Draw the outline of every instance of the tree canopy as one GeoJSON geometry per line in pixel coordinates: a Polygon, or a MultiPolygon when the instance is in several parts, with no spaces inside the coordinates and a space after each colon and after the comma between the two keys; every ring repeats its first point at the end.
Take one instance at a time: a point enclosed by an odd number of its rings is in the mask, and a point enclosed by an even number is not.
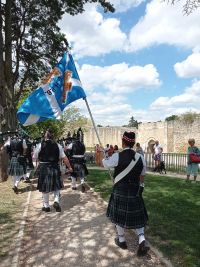
{"type": "Polygon", "coordinates": [[[173,121],[178,120],[186,122],[184,123],[189,123],[189,124],[194,122],[196,119],[200,118],[200,114],[195,112],[189,111],[182,114],[178,115],[172,115],[168,117],[165,118],[165,121],[173,121]]]}
{"type": "Polygon", "coordinates": [[[128,125],[123,125],[123,127],[133,127],[138,128],[139,121],[138,123],[137,119],[136,121],[135,118],[132,116],[129,121],[128,125]]]}
{"type": "MultiPolygon", "coordinates": [[[[200,7],[200,1],[198,0],[185,0],[183,6],[183,10],[184,14],[187,14],[188,15],[195,11],[196,9],[200,7]]],[[[174,5],[177,4],[175,3],[180,1],[181,0],[163,0],[174,5]]]]}
{"type": "Polygon", "coordinates": [[[44,75],[49,72],[50,68],[55,65],[57,58],[65,51],[68,46],[67,40],[64,34],[60,30],[57,24],[65,12],[74,15],[84,12],[84,5],[87,3],[98,3],[103,7],[105,12],[109,11],[114,12],[114,7],[108,2],[104,0],[37,0],[33,1],[19,0],[0,0],[0,75],[0,130],[9,130],[16,127],[16,106],[20,97],[27,87],[33,89],[37,86],[44,75]]]}

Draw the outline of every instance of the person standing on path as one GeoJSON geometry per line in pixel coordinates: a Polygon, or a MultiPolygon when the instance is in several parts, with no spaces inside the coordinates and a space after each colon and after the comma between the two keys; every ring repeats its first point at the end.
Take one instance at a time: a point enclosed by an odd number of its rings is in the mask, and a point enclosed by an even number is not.
{"type": "Polygon", "coordinates": [[[61,212],[60,201],[60,191],[63,187],[63,183],[62,181],[59,160],[62,159],[64,163],[68,168],[71,173],[73,171],[69,162],[68,158],[67,158],[61,145],[57,144],[54,140],[54,136],[52,130],[48,129],[45,134],[45,138],[37,147],[34,152],[33,158],[39,161],[38,180],[38,184],[37,189],[42,192],[43,200],[43,207],[41,211],[50,212],[49,197],[49,192],[54,192],[54,202],[53,206],[57,212],[61,212]]]}
{"type": "Polygon", "coordinates": [[[188,147],[187,154],[188,159],[187,160],[187,176],[186,181],[189,181],[190,175],[193,175],[194,177],[194,182],[196,182],[196,180],[198,173],[198,163],[195,163],[191,162],[189,155],[192,153],[194,153],[198,155],[200,155],[200,149],[199,151],[198,147],[194,146],[195,144],[195,139],[191,138],[188,140],[188,144],[191,146],[188,147]]]}
{"type": "Polygon", "coordinates": [[[115,239],[116,245],[123,249],[127,249],[127,245],[125,239],[124,232],[125,228],[130,229],[136,229],[137,234],[139,238],[139,245],[137,253],[138,256],[142,256],[146,255],[149,248],[145,245],[144,227],[147,223],[148,217],[142,196],[143,188],[144,190],[144,177],[146,169],[145,162],[143,156],[137,153],[132,149],[135,143],[135,132],[124,132],[122,139],[122,146],[123,150],[119,153],[115,153],[109,158],[103,160],[103,164],[105,168],[110,168],[114,167],[114,184],[112,192],[110,198],[107,210],[107,217],[116,225],[117,235],[115,239]]]}
{"type": "Polygon", "coordinates": [[[159,170],[160,164],[162,159],[162,155],[163,149],[161,145],[160,146],[158,139],[157,141],[156,139],[155,144],[153,147],[153,158],[155,161],[155,166],[154,170],[155,172],[159,170]]]}

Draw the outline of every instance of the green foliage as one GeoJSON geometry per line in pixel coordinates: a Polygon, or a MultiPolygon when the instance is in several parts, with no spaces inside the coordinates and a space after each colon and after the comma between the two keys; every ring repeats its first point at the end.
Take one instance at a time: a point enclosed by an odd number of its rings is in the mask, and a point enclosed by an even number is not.
{"type": "Polygon", "coordinates": [[[180,116],[180,118],[181,120],[188,124],[189,124],[193,123],[196,119],[200,117],[200,114],[195,112],[187,112],[183,114],[180,116]]]}
{"type": "Polygon", "coordinates": [[[29,135],[32,139],[36,139],[44,136],[45,131],[49,128],[50,128],[53,130],[55,138],[58,139],[61,137],[64,131],[65,122],[61,120],[55,120],[49,119],[49,120],[28,126],[23,128],[29,135]]]}
{"type": "Polygon", "coordinates": [[[16,115],[16,106],[21,95],[23,95],[25,88],[35,89],[40,84],[40,80],[46,76],[55,65],[59,56],[70,47],[64,33],[61,32],[58,23],[62,18],[63,14],[67,13],[74,15],[84,12],[85,3],[98,3],[103,7],[105,12],[109,11],[114,13],[114,7],[108,1],[102,0],[47,0],[43,1],[37,0],[33,1],[19,0],[6,0],[0,2],[0,105],[4,107],[4,114],[0,121],[0,129],[11,130],[16,127],[17,122],[16,115]]]}
{"type": "Polygon", "coordinates": [[[133,116],[132,116],[129,121],[128,125],[124,126],[127,127],[133,127],[138,128],[138,124],[139,124],[137,120],[135,120],[133,116]]]}
{"type": "Polygon", "coordinates": [[[86,117],[81,114],[79,108],[75,107],[76,106],[71,106],[65,111],[62,117],[62,121],[66,122],[65,123],[65,132],[71,131],[72,132],[80,127],[84,130],[84,128],[89,122],[89,121],[86,117]]]}
{"type": "Polygon", "coordinates": [[[172,121],[180,119],[179,118],[179,116],[177,115],[172,115],[170,116],[165,118],[165,121],[172,121]]]}

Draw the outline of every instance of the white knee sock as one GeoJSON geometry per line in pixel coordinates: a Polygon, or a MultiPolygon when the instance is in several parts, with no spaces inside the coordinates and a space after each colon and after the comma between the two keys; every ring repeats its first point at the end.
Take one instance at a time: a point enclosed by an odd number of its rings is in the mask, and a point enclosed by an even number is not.
{"type": "Polygon", "coordinates": [[[26,175],[25,179],[27,179],[28,178],[29,180],[30,172],[27,172],[26,175]]]}
{"type": "Polygon", "coordinates": [[[85,182],[84,177],[80,179],[82,185],[83,183],[84,185],[84,180],[85,182]]]}
{"type": "Polygon", "coordinates": [[[136,232],[139,238],[139,244],[140,244],[145,240],[144,231],[144,227],[136,229],[136,232]]]}
{"type": "Polygon", "coordinates": [[[50,207],[49,206],[49,193],[42,193],[43,199],[43,206],[46,208],[50,207]]]}
{"type": "Polygon", "coordinates": [[[116,224],[116,228],[119,239],[119,242],[124,242],[125,240],[124,232],[124,228],[117,225],[116,224]]]}
{"type": "Polygon", "coordinates": [[[18,185],[20,181],[20,176],[13,176],[13,185],[17,187],[18,187],[18,185]]]}
{"type": "Polygon", "coordinates": [[[60,190],[56,190],[55,192],[54,190],[54,202],[55,202],[59,203],[60,201],[60,190]]]}
{"type": "Polygon", "coordinates": [[[71,176],[72,182],[72,187],[76,187],[76,178],[72,177],[71,176]]]}

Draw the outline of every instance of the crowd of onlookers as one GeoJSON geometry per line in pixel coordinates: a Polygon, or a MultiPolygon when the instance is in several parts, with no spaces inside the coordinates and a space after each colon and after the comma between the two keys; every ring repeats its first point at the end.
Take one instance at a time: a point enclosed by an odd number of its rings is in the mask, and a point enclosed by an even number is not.
{"type": "MultiPolygon", "coordinates": [[[[118,147],[118,145],[114,145],[114,146],[110,144],[107,144],[104,148],[98,144],[96,144],[95,149],[95,162],[97,166],[103,166],[102,163],[102,159],[108,157],[112,156],[114,152],[115,153],[116,153],[120,151],[118,147]]],[[[135,147],[136,152],[137,152],[144,156],[144,152],[142,148],[139,143],[136,143],[136,149],[135,147]]]]}

